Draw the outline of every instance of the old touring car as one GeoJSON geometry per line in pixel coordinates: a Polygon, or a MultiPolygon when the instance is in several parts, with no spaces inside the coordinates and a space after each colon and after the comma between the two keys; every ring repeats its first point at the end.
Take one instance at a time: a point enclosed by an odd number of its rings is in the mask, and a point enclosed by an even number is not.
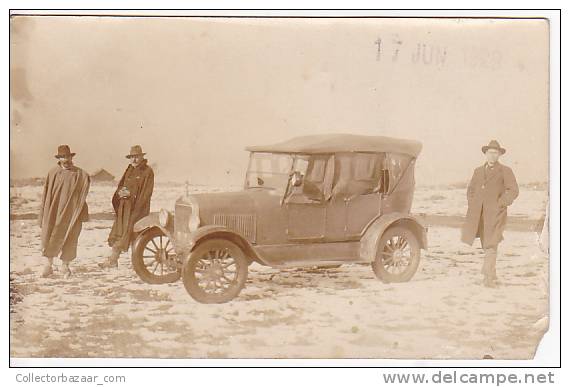
{"type": "Polygon", "coordinates": [[[277,268],[304,266],[330,266],[351,263],[370,263],[377,278],[385,282],[405,282],[412,278],[418,267],[421,249],[427,247],[426,230],[420,220],[410,214],[414,190],[414,165],[422,147],[420,142],[386,137],[338,134],[306,136],[273,145],[249,147],[250,159],[243,191],[237,192],[190,194],[177,199],[174,214],[164,210],[140,220],[134,227],[138,235],[134,244],[132,262],[135,270],[142,280],[153,284],[174,282],[182,278],[185,288],[194,299],[203,303],[218,303],[230,301],[238,295],[246,282],[249,265],[254,262],[277,268]]]}

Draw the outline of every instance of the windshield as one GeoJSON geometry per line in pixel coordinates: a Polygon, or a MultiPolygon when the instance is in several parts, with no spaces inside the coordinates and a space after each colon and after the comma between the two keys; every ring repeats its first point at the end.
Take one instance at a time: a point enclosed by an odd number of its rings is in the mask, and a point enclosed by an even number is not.
{"type": "Polygon", "coordinates": [[[293,156],[288,154],[265,153],[255,152],[251,154],[249,166],[246,176],[245,189],[256,188],[264,188],[285,191],[289,177],[292,170],[293,156]]]}

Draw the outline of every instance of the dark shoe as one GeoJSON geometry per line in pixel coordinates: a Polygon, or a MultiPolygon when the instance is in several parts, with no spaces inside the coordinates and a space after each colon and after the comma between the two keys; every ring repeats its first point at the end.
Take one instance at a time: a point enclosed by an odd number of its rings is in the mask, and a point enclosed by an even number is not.
{"type": "Polygon", "coordinates": [[[118,260],[113,260],[115,259],[108,258],[103,262],[98,264],[99,267],[105,269],[114,268],[118,268],[118,260]]]}

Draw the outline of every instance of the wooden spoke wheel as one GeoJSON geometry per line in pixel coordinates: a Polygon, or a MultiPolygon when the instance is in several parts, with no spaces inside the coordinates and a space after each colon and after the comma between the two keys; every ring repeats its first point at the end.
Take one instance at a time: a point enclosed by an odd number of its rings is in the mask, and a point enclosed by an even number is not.
{"type": "Polygon", "coordinates": [[[407,228],[395,226],[388,229],[381,238],[378,244],[375,260],[372,263],[372,268],[377,278],[386,283],[395,282],[406,282],[410,280],[416,272],[419,265],[420,257],[420,247],[419,242],[413,232],[407,228]]]}
{"type": "Polygon", "coordinates": [[[180,278],[181,274],[180,265],[175,252],[173,244],[167,236],[158,228],[153,228],[141,234],[140,234],[135,242],[132,257],[132,262],[134,270],[143,281],[152,284],[160,284],[176,282],[180,278]]]}

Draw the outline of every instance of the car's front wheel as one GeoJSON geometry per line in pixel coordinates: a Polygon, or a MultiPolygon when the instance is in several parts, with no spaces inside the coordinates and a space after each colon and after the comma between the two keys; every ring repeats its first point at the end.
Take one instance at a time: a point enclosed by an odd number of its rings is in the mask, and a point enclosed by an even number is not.
{"type": "Polygon", "coordinates": [[[134,270],[143,281],[150,284],[162,284],[175,282],[180,279],[180,272],[179,263],[173,245],[168,236],[165,235],[160,228],[156,227],[139,234],[134,244],[133,252],[131,260],[134,270]]]}
{"type": "Polygon", "coordinates": [[[210,239],[199,244],[190,254],[188,259],[183,266],[182,275],[184,285],[187,291],[193,299],[201,303],[222,303],[229,302],[237,296],[245,285],[247,279],[249,262],[240,247],[227,239],[210,239]]]}
{"type": "Polygon", "coordinates": [[[386,283],[397,282],[406,282],[410,280],[416,272],[419,265],[420,257],[420,245],[418,240],[413,232],[407,228],[395,226],[388,229],[381,238],[378,244],[375,260],[372,263],[372,268],[377,278],[386,283]]]}

